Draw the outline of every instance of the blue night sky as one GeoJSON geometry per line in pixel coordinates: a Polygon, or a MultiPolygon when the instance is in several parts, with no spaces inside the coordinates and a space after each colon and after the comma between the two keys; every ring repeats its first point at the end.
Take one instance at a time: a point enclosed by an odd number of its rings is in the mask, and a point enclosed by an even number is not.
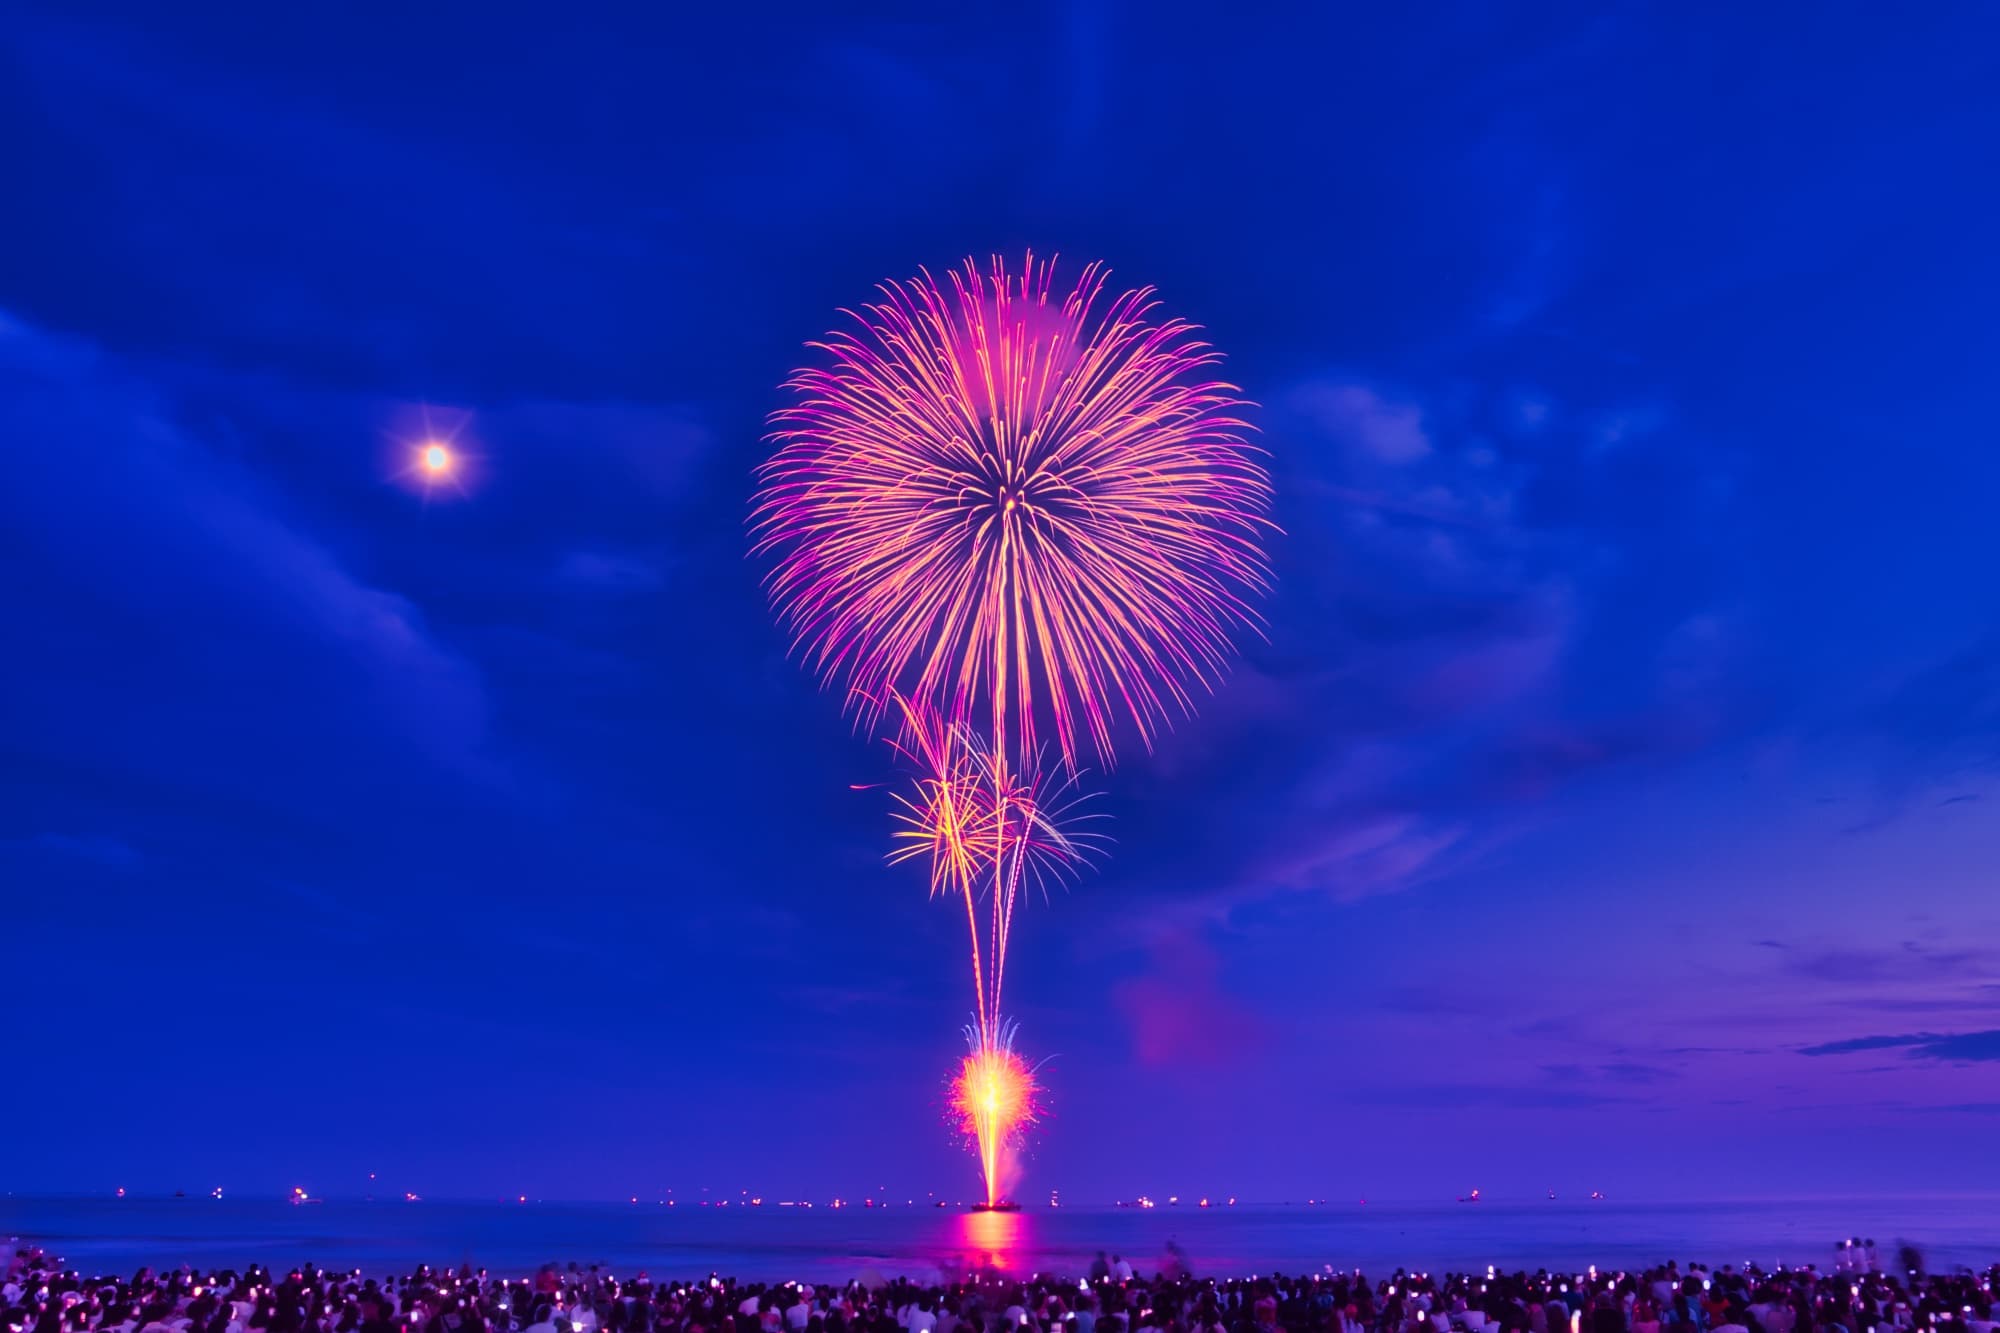
{"type": "Polygon", "coordinates": [[[1410,1197],[1599,1188],[1632,1198],[1963,1187],[2000,1132],[2000,448],[1999,58],[1991,11],[1976,5],[1013,6],[535,7],[173,6],[12,5],[0,23],[0,843],[13,1075],[0,1109],[7,1189],[362,1192],[367,1175],[432,1196],[965,1191],[974,1168],[942,1124],[942,1083],[971,1007],[960,916],[883,861],[889,760],[785,652],[743,533],[764,418],[804,347],[879,280],[998,251],[1099,259],[1207,328],[1258,411],[1279,494],[1270,628],[1196,720],[1102,779],[1118,845],[1107,866],[1021,923],[1009,1005],[1056,1098],[1023,1193],[1410,1197]],[[428,499],[396,477],[427,419],[472,454],[464,498],[428,499]]]}

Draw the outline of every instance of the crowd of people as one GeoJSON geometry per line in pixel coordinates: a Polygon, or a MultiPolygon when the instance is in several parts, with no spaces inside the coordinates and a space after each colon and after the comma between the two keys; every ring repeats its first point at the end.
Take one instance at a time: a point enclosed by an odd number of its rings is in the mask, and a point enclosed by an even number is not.
{"type": "Polygon", "coordinates": [[[465,1268],[381,1280],[306,1266],[278,1275],[256,1265],[241,1271],[142,1270],[128,1277],[85,1277],[34,1247],[13,1252],[0,1288],[6,1333],[1891,1333],[1896,1330],[1995,1333],[1993,1295],[2000,1265],[1982,1274],[1856,1271],[1847,1266],[1761,1269],[1669,1264],[1642,1272],[1430,1274],[1400,1270],[1377,1280],[1355,1271],[1214,1280],[1190,1276],[1176,1251],[1150,1276],[1120,1257],[1103,1255],[1075,1279],[1009,1277],[988,1269],[929,1284],[869,1276],[841,1286],[747,1283],[716,1276],[680,1282],[549,1265],[530,1278],[508,1280],[465,1268]]]}

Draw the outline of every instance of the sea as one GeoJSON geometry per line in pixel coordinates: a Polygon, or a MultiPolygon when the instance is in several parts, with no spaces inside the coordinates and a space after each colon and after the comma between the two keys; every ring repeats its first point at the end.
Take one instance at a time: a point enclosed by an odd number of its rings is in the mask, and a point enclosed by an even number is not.
{"type": "Polygon", "coordinates": [[[1203,1276],[1355,1269],[1382,1277],[1400,1266],[1415,1271],[1636,1268],[1671,1259],[1712,1264],[1833,1264],[1844,1238],[1873,1239],[1885,1264],[1893,1265],[1900,1244],[1916,1245],[1932,1272],[2000,1264],[2000,1195],[1690,1203],[1542,1199],[1465,1203],[1403,1203],[1029,1208],[1019,1213],[979,1213],[921,1206],[709,1207],[658,1204],[332,1201],[305,1203],[208,1197],[51,1199],[0,1198],[0,1236],[40,1245],[89,1274],[128,1274],[140,1267],[242,1268],[255,1263],[280,1271],[304,1262],[384,1277],[426,1264],[523,1276],[548,1263],[685,1281],[717,1274],[749,1280],[843,1282],[873,1274],[929,1279],[990,1265],[1010,1274],[1083,1275],[1100,1249],[1151,1272],[1173,1242],[1203,1276]]]}

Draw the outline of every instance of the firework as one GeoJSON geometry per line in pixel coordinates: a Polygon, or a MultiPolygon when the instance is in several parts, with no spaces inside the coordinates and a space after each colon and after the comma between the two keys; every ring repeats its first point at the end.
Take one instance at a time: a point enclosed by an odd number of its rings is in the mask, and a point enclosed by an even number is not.
{"type": "Polygon", "coordinates": [[[990,1040],[969,1027],[967,1033],[969,1049],[952,1084],[951,1107],[962,1131],[975,1143],[981,1162],[989,1206],[1001,1202],[1001,1186],[1006,1168],[1005,1155],[1021,1133],[1041,1116],[1040,1088],[1034,1071],[1013,1050],[1014,1025],[1006,1024],[990,1040]]]}
{"type": "Polygon", "coordinates": [[[967,914],[976,1001],[975,1023],[966,1029],[969,1050],[952,1084],[951,1109],[960,1128],[977,1147],[990,1205],[1000,1202],[1003,1158],[1039,1116],[1039,1088],[1032,1071],[1013,1050],[1014,1025],[1001,1016],[1001,990],[1015,907],[1030,887],[1043,894],[1095,858],[1105,840],[1074,773],[1049,774],[1038,762],[1010,764],[964,723],[948,723],[901,699],[902,738],[892,743],[916,772],[910,791],[895,795],[893,862],[927,861],[932,894],[961,897],[967,914]]]}
{"type": "Polygon", "coordinates": [[[1220,358],[1183,320],[1155,320],[1151,288],[1105,300],[1106,270],[1089,265],[1068,293],[1055,292],[1053,264],[1029,258],[1017,275],[996,258],[984,274],[969,259],[944,289],[929,275],[880,287],[883,299],[852,313],[856,326],[815,343],[832,364],[800,371],[786,384],[794,401],[774,414],[776,454],[763,465],[752,520],[759,550],[777,556],[767,589],[802,653],[872,727],[896,693],[982,731],[1005,756],[1034,750],[1038,710],[1047,709],[1058,754],[1074,770],[1085,741],[1108,764],[1116,716],[1128,715],[1147,746],[1172,714],[1192,708],[1191,685],[1214,683],[1229,658],[1231,632],[1256,620],[1249,600],[1269,579],[1261,544],[1270,484],[1250,445],[1235,386],[1204,377],[1220,358]]]}
{"type": "Polygon", "coordinates": [[[976,1029],[982,1045],[997,1046],[1002,1026],[1000,1000],[1015,907],[1030,887],[1045,897],[1050,886],[1071,876],[1098,856],[1107,840],[1095,826],[1103,816],[1092,810],[1075,774],[1047,772],[1036,757],[1011,764],[964,723],[948,723],[902,700],[903,739],[892,743],[916,772],[912,791],[895,795],[893,863],[927,859],[932,896],[949,895],[963,899],[970,931],[976,998],[976,1029]],[[978,902],[987,894],[987,927],[982,931],[978,902]]]}
{"type": "Polygon", "coordinates": [[[1108,271],[1091,264],[1066,293],[1056,289],[1053,263],[1028,257],[1017,274],[996,257],[984,273],[970,259],[942,286],[929,274],[879,287],[882,299],[849,313],[854,326],[813,344],[831,363],[797,372],[786,384],[792,401],[773,415],[775,453],[762,467],[751,519],[757,552],[775,557],[766,587],[798,650],[870,730],[893,712],[900,724],[894,744],[917,773],[913,789],[898,796],[893,861],[927,861],[931,893],[962,899],[970,931],[977,1014],[952,1094],[952,1111],[979,1149],[989,1204],[998,1203],[1002,1153],[1040,1113],[1039,1086],[999,1008],[1015,907],[1024,892],[1077,872],[1101,845],[1076,785],[1085,752],[1112,763],[1114,725],[1128,717],[1145,746],[1224,671],[1233,633],[1257,621],[1250,601],[1267,587],[1268,478],[1250,444],[1237,388],[1210,376],[1220,358],[1186,321],[1157,318],[1151,288],[1106,298],[1108,271]],[[1049,777],[1038,732],[1047,729],[1063,773],[1049,777]]]}

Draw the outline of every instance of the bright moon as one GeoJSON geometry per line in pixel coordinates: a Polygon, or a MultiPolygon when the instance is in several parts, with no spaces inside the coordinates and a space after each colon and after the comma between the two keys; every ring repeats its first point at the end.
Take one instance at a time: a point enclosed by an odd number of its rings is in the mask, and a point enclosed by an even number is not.
{"type": "Polygon", "coordinates": [[[434,443],[423,448],[421,456],[422,464],[425,470],[434,475],[440,475],[447,471],[451,462],[451,455],[443,445],[434,443]]]}

